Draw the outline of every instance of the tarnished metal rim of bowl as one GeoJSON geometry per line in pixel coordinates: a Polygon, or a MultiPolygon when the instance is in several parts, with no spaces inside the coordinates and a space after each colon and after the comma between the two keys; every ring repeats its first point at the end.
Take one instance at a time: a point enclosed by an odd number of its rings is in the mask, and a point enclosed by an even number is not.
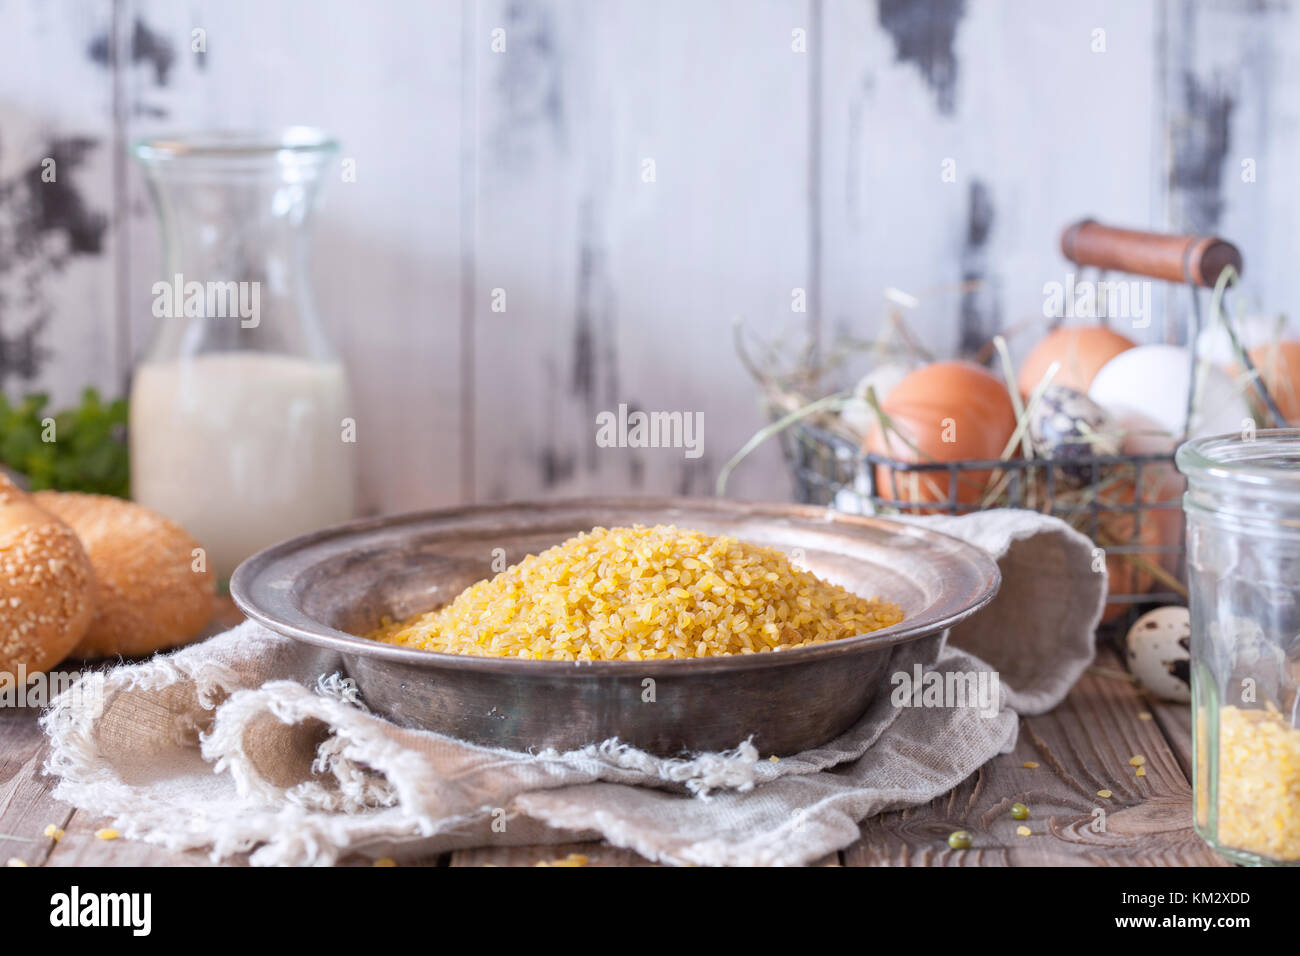
{"type": "Polygon", "coordinates": [[[763,753],[791,753],[830,740],[860,717],[880,686],[892,646],[939,632],[968,617],[992,599],[1001,583],[997,565],[987,553],[960,540],[918,526],[872,517],[849,516],[815,507],[705,499],[591,499],[480,506],[354,521],[275,545],[246,560],[231,578],[230,593],[244,613],[275,632],[339,653],[370,708],[402,723],[506,748],[573,747],[614,737],[658,753],[731,748],[752,734],[763,753]],[[808,568],[856,591],[903,603],[905,619],[896,626],[859,636],[781,652],[695,659],[571,662],[452,655],[383,644],[354,635],[376,626],[384,613],[399,618],[445,604],[472,582],[492,575],[493,548],[503,548],[510,564],[584,530],[632,524],[668,523],[784,549],[804,548],[808,568]],[[643,701],[646,679],[657,682],[654,704],[643,701]]]}

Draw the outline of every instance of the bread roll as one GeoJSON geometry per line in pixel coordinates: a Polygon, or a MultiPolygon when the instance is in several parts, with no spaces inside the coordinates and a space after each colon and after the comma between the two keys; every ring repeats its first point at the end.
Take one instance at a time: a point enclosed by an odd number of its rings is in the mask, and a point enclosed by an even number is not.
{"type": "Polygon", "coordinates": [[[186,643],[200,634],[213,614],[214,579],[205,562],[195,571],[197,542],[177,524],[140,505],[108,496],[46,491],[33,495],[38,504],[64,521],[77,533],[95,570],[98,585],[94,618],[73,654],[80,657],[139,656],[186,643]]]}
{"type": "Polygon", "coordinates": [[[28,675],[45,671],[62,661],[84,636],[92,617],[95,583],[91,562],[73,530],[38,506],[31,497],[6,477],[0,474],[0,672],[16,682],[21,680],[20,665],[28,675]]]}

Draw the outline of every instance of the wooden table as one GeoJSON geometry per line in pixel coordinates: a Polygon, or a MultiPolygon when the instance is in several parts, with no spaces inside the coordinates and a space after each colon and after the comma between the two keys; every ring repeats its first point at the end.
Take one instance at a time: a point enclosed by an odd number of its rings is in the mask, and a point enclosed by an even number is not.
{"type": "MultiPolygon", "coordinates": [[[[994,759],[953,791],[925,806],[865,820],[858,841],[819,863],[832,866],[1185,865],[1228,865],[1209,850],[1192,829],[1190,708],[1148,700],[1132,685],[1117,655],[1106,647],[1063,704],[1047,715],[1023,719],[1016,751],[994,759]],[[973,833],[976,846],[963,852],[948,849],[946,837],[957,828],[973,833]],[[1013,820],[1008,809],[1019,801],[1032,811],[1028,821],[1013,820]],[[1139,778],[1129,760],[1143,755],[1146,775],[1139,778]],[[1092,827],[1098,807],[1105,811],[1105,831],[1092,827]],[[1016,835],[1021,824],[1033,830],[1030,836],[1016,835]],[[1100,790],[1112,791],[1109,800],[1097,796],[1100,790]]],[[[203,852],[174,852],[124,840],[104,841],[94,835],[106,823],[51,798],[52,781],[41,772],[47,749],[33,711],[0,709],[0,862],[16,857],[31,865],[210,865],[203,852]],[[59,843],[42,836],[49,823],[67,831],[59,843]]],[[[435,866],[530,865],[581,854],[590,866],[650,865],[633,852],[597,843],[523,848],[494,848],[455,852],[424,862],[435,866]]]]}

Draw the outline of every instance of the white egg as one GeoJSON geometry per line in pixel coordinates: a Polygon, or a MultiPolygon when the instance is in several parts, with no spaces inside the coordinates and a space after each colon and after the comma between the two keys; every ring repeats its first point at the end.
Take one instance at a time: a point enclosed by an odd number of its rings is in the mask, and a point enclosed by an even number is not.
{"type": "MultiPolygon", "coordinates": [[[[1243,347],[1247,350],[1291,338],[1290,323],[1282,316],[1256,316],[1243,317],[1234,321],[1234,328],[1243,347]]],[[[1238,358],[1232,346],[1231,338],[1222,322],[1215,322],[1197,336],[1198,355],[1203,360],[1224,369],[1238,364],[1238,358]]]]}
{"type": "Polygon", "coordinates": [[[1169,606],[1155,609],[1144,614],[1132,625],[1126,637],[1127,663],[1130,671],[1144,689],[1159,697],[1178,702],[1187,702],[1191,700],[1190,679],[1190,647],[1191,629],[1188,609],[1180,606],[1169,606]]]}
{"type": "Polygon", "coordinates": [[[890,362],[879,365],[860,379],[854,390],[855,396],[865,398],[868,389],[873,388],[878,401],[882,403],[887,400],[889,395],[903,380],[912,371],[912,367],[903,363],[890,362]]]}
{"type": "Polygon", "coordinates": [[[877,421],[877,414],[866,399],[868,391],[873,388],[878,403],[883,403],[891,392],[910,372],[911,368],[905,364],[892,362],[879,365],[859,380],[854,389],[853,395],[846,402],[840,413],[841,420],[858,435],[866,436],[877,421]]]}
{"type": "MultiPolygon", "coordinates": [[[[1183,347],[1156,344],[1140,346],[1115,355],[1098,373],[1089,390],[1089,397],[1119,419],[1130,413],[1140,413],[1174,436],[1183,436],[1187,422],[1186,408],[1190,374],[1190,352],[1183,347]]],[[[1202,365],[1198,399],[1190,428],[1185,431],[1191,437],[1241,431],[1244,421],[1251,418],[1250,410],[1234,378],[1215,366],[1202,365]]]]}

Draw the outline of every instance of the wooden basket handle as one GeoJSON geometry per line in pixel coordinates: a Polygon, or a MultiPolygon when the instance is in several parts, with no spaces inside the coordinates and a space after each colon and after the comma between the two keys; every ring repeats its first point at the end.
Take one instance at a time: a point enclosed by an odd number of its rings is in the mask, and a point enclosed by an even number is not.
{"type": "Polygon", "coordinates": [[[1212,287],[1225,267],[1231,265],[1240,276],[1243,267],[1241,254],[1233,244],[1214,236],[1174,235],[1110,227],[1086,218],[1069,226],[1061,234],[1061,250],[1065,257],[1076,264],[1146,276],[1154,279],[1212,287]]]}

